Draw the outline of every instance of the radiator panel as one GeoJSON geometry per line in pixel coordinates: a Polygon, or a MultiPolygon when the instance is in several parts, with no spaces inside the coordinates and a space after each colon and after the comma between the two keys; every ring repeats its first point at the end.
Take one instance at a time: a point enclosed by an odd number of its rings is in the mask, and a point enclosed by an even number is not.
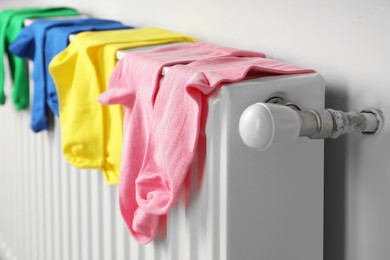
{"type": "MultiPolygon", "coordinates": [[[[239,138],[237,120],[244,109],[255,102],[263,101],[276,93],[281,93],[306,108],[323,108],[324,91],[322,78],[315,74],[310,75],[259,79],[224,87],[209,98],[209,111],[206,129],[207,141],[207,155],[204,175],[196,174],[197,163],[193,166],[195,174],[191,175],[189,189],[183,191],[178,204],[168,216],[166,236],[146,246],[139,245],[131,238],[125,228],[119,212],[117,200],[117,186],[108,186],[99,170],[79,170],[69,165],[63,157],[60,146],[60,131],[58,119],[52,119],[51,130],[36,134],[29,129],[30,111],[15,112],[9,97],[6,105],[0,108],[0,153],[2,165],[0,187],[0,259],[52,260],[85,259],[101,260],[122,259],[149,260],[169,260],[298,259],[322,259],[323,141],[312,141],[302,138],[295,143],[281,147],[276,147],[261,153],[247,148],[239,138]]],[[[9,80],[5,85],[9,93],[10,85],[9,80]]]]}

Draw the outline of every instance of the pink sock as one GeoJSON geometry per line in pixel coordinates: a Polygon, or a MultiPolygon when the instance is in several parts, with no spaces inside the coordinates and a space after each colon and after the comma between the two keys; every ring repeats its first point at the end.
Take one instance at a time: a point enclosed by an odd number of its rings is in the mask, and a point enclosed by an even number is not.
{"type": "MultiPolygon", "coordinates": [[[[142,52],[135,52],[127,54],[118,64],[111,76],[109,83],[109,89],[98,97],[99,102],[103,104],[123,104],[125,114],[124,121],[124,141],[122,157],[121,172],[119,183],[119,201],[122,215],[129,230],[133,236],[141,243],[148,243],[156,236],[158,221],[155,215],[149,215],[144,212],[135,212],[138,207],[136,200],[136,193],[135,182],[141,169],[151,128],[150,124],[151,120],[155,97],[158,91],[163,67],[178,64],[185,64],[196,60],[200,60],[209,58],[233,56],[242,57],[264,57],[264,54],[255,52],[234,49],[203,43],[195,43],[169,46],[142,52]]],[[[161,190],[165,189],[163,186],[156,189],[161,190]]]]}
{"type": "MultiPolygon", "coordinates": [[[[137,229],[138,225],[146,226],[148,221],[153,225],[149,226],[155,229],[159,216],[169,213],[177,200],[180,189],[191,164],[195,153],[199,136],[199,128],[202,109],[202,100],[216,88],[226,83],[241,81],[248,75],[259,77],[288,74],[309,73],[314,71],[283,63],[277,61],[260,58],[249,58],[223,57],[198,61],[185,65],[177,65],[171,68],[160,87],[151,116],[150,133],[142,168],[136,180],[136,200],[139,206],[134,219],[133,228],[137,229]]],[[[148,231],[148,235],[156,233],[148,231]]]]}

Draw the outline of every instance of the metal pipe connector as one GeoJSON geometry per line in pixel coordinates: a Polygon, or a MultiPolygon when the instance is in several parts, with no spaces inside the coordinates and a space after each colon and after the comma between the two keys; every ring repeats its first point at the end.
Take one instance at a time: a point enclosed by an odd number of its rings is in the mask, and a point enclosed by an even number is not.
{"type": "Polygon", "coordinates": [[[378,133],[382,127],[384,119],[383,114],[380,110],[374,109],[368,109],[361,112],[347,112],[331,109],[326,109],[319,111],[315,110],[303,111],[297,111],[301,120],[301,127],[300,136],[306,136],[312,139],[335,138],[345,134],[355,132],[370,135],[378,133]]]}

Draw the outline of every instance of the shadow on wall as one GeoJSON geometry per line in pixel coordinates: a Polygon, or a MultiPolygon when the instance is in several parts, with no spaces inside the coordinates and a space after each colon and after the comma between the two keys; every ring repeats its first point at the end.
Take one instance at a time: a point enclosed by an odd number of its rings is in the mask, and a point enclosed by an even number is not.
{"type": "MultiPolygon", "coordinates": [[[[345,260],[346,214],[346,136],[342,136],[337,139],[325,139],[324,168],[324,260],[345,260]]],[[[327,85],[326,90],[326,98],[325,107],[346,111],[347,109],[347,102],[346,95],[339,86],[331,86],[327,85]]]]}

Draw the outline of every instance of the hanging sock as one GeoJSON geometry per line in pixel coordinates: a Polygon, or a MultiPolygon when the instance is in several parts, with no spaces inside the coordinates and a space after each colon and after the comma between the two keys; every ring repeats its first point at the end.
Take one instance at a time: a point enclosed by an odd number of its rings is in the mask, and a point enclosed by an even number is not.
{"type": "Polygon", "coordinates": [[[119,62],[112,75],[109,82],[109,89],[98,97],[99,102],[103,104],[122,104],[125,113],[124,122],[124,138],[121,171],[121,177],[119,185],[119,195],[121,212],[130,233],[141,243],[145,244],[155,237],[156,227],[158,220],[152,215],[153,223],[149,222],[148,216],[143,213],[135,219],[142,220],[140,223],[133,223],[135,213],[137,209],[135,182],[141,169],[146,149],[148,136],[151,130],[151,122],[155,97],[159,96],[158,91],[161,78],[162,68],[178,64],[186,64],[194,61],[203,59],[229,56],[246,57],[266,57],[261,53],[228,48],[204,43],[196,43],[194,44],[187,44],[175,45],[142,52],[129,53],[119,62]]]}
{"type": "MultiPolygon", "coordinates": [[[[148,116],[151,120],[148,126],[150,128],[149,135],[144,137],[147,145],[143,141],[141,145],[146,154],[141,158],[142,165],[138,173],[121,179],[120,188],[120,204],[125,221],[132,232],[141,243],[147,243],[154,239],[157,233],[158,221],[160,216],[169,213],[177,200],[180,189],[191,164],[196,151],[199,138],[200,126],[204,126],[206,122],[200,122],[201,118],[207,118],[202,113],[202,105],[208,95],[222,84],[241,81],[249,74],[256,77],[291,74],[310,73],[315,71],[263,58],[229,57],[218,57],[220,58],[207,59],[196,61],[187,65],[177,65],[172,67],[164,78],[156,97],[153,109],[148,116]],[[136,190],[136,199],[132,198],[136,190]]],[[[128,79],[132,74],[123,66],[114,71],[110,85],[110,89],[119,87],[126,83],[130,83],[128,79]]],[[[129,142],[130,152],[135,153],[138,143],[139,135],[135,132],[125,143],[129,142]]],[[[134,115],[135,111],[130,114],[141,118],[146,118],[141,115],[134,115]]],[[[133,165],[126,165],[121,169],[127,169],[133,165]]],[[[132,99],[127,99],[127,104],[132,104],[132,99]]]]}
{"type": "MultiPolygon", "coordinates": [[[[135,213],[135,228],[143,229],[149,221],[155,225],[160,216],[169,213],[177,200],[180,189],[192,162],[197,146],[199,138],[200,125],[204,126],[206,122],[200,122],[202,110],[203,99],[218,87],[224,84],[241,81],[249,74],[253,77],[260,77],[291,74],[310,73],[315,71],[275,61],[261,58],[247,58],[226,57],[222,58],[211,59],[194,62],[186,66],[180,65],[173,67],[164,79],[155,102],[152,118],[151,129],[143,165],[136,181],[136,199],[139,206],[135,213]]],[[[156,230],[157,226],[148,229],[156,230]]]]}
{"type": "Polygon", "coordinates": [[[0,104],[4,104],[6,99],[4,92],[4,64],[3,62],[5,54],[8,54],[9,63],[13,82],[13,86],[11,96],[14,102],[16,109],[19,110],[27,108],[29,104],[29,79],[26,64],[24,60],[8,52],[8,46],[15,40],[23,26],[24,20],[30,18],[39,18],[61,16],[69,16],[78,15],[79,13],[74,9],[62,7],[52,7],[50,8],[37,8],[15,9],[8,9],[0,12],[0,92],[0,104]]]}
{"type": "Polygon", "coordinates": [[[56,56],[49,65],[49,69],[57,88],[62,138],[62,148],[65,156],[72,165],[81,168],[101,168],[108,183],[113,184],[118,183],[123,131],[123,114],[120,106],[102,106],[97,101],[97,96],[107,89],[109,77],[116,64],[116,54],[117,50],[176,42],[192,42],[193,39],[184,35],[157,28],[140,29],[98,32],[86,32],[78,34],[65,50],[56,56]]]}
{"type": "Polygon", "coordinates": [[[48,72],[48,65],[55,55],[64,50],[69,43],[68,39],[70,34],[85,31],[93,31],[123,29],[127,29],[132,28],[115,21],[95,19],[77,19],[73,20],[38,20],[31,25],[22,29],[20,33],[13,43],[9,47],[10,52],[22,58],[30,59],[34,61],[33,74],[34,87],[33,96],[33,100],[31,112],[31,127],[34,132],[38,132],[42,130],[48,129],[47,115],[47,111],[46,107],[49,106],[55,115],[58,115],[58,106],[57,95],[50,75],[48,72]],[[55,32],[49,35],[49,31],[55,32]]]}

